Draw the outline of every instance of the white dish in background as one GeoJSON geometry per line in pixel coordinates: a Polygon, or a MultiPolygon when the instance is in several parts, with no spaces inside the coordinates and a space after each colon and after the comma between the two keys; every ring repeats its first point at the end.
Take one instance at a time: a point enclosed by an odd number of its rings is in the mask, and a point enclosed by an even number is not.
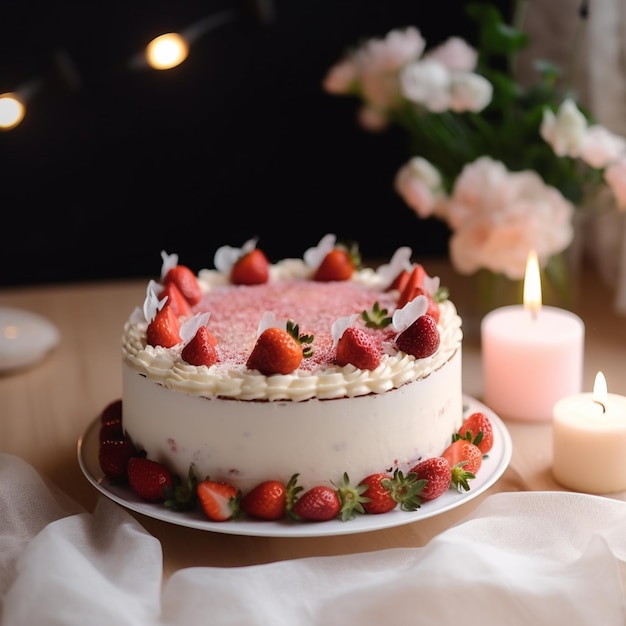
{"type": "Polygon", "coordinates": [[[41,359],[58,344],[60,336],[57,327],[45,318],[33,312],[11,307],[0,307],[0,371],[7,371],[19,369],[32,365],[41,359]]]}
{"type": "Polygon", "coordinates": [[[461,493],[452,489],[435,500],[423,503],[417,511],[406,512],[399,509],[380,515],[360,515],[349,521],[334,520],[321,522],[268,521],[247,519],[232,520],[224,522],[213,522],[207,519],[200,510],[189,512],[174,511],[159,503],[148,503],[136,496],[128,486],[111,484],[101,471],[98,459],[100,417],[91,422],[77,443],[77,454],[80,467],[87,480],[101,493],[115,502],[129,509],[155,519],[182,526],[221,533],[252,536],[289,537],[317,537],[360,533],[398,526],[429,518],[459,507],[481,494],[494,484],[507,468],[512,457],[512,442],[505,424],[487,406],[464,394],[465,415],[478,411],[486,412],[493,423],[494,441],[492,449],[484,459],[476,478],[470,482],[471,491],[461,493]]]}

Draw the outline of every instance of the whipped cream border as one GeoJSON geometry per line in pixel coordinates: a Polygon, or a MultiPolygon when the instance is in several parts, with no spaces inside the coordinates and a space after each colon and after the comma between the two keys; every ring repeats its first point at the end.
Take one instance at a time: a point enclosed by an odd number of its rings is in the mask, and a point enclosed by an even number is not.
{"type": "MultiPolygon", "coordinates": [[[[341,366],[331,365],[318,372],[296,371],[290,374],[266,376],[243,367],[239,369],[225,368],[219,362],[209,367],[190,365],[181,359],[182,345],[170,348],[148,346],[146,342],[147,323],[132,316],[125,324],[122,337],[122,359],[138,372],[154,382],[176,391],[206,398],[224,398],[247,401],[257,400],[274,401],[284,400],[297,402],[312,399],[332,399],[382,393],[427,376],[444,365],[460,349],[462,340],[461,320],[453,303],[447,300],[440,304],[439,330],[441,338],[439,350],[426,359],[417,359],[390,346],[376,370],[361,370],[351,365],[341,366]]],[[[301,259],[284,259],[270,267],[270,280],[293,278],[307,279],[310,275],[310,269],[301,259]]],[[[383,289],[387,278],[371,268],[363,268],[355,273],[351,281],[383,289]]],[[[205,293],[214,286],[228,284],[228,277],[215,270],[203,269],[197,274],[201,288],[205,293]]]]}

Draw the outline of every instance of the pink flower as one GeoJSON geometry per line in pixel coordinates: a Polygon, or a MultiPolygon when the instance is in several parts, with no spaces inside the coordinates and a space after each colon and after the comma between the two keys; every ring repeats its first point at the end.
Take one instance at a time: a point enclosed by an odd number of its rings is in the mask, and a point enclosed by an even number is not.
{"type": "Polygon", "coordinates": [[[386,115],[378,110],[370,106],[361,106],[358,111],[357,116],[359,124],[366,130],[370,132],[380,132],[386,129],[389,125],[389,121],[386,115]]]}
{"type": "Polygon", "coordinates": [[[514,280],[523,278],[529,249],[535,249],[541,262],[545,263],[553,255],[567,249],[573,238],[572,219],[574,208],[556,189],[545,185],[540,177],[533,171],[510,173],[502,163],[483,157],[465,167],[456,181],[452,195],[446,205],[446,218],[453,231],[450,241],[450,253],[453,264],[460,273],[470,274],[481,268],[504,274],[514,280]]]}
{"type": "Polygon", "coordinates": [[[607,167],[604,173],[604,178],[611,189],[616,199],[617,205],[620,210],[626,210],[626,157],[623,157],[618,161],[607,167]]]}
{"type": "Polygon", "coordinates": [[[412,157],[397,173],[394,182],[395,189],[409,207],[413,209],[419,218],[425,218],[430,216],[434,213],[437,203],[444,195],[441,176],[438,170],[426,160],[420,157],[412,157]]]}
{"type": "Polygon", "coordinates": [[[357,75],[357,69],[355,63],[350,59],[344,59],[330,68],[323,79],[322,86],[328,93],[338,95],[350,93],[354,87],[357,75]]]}
{"type": "Polygon", "coordinates": [[[477,51],[466,43],[466,41],[458,37],[451,37],[443,43],[425,55],[425,58],[433,59],[444,65],[449,71],[464,72],[472,72],[476,67],[478,55],[477,51]]]}
{"type": "Polygon", "coordinates": [[[398,73],[403,66],[421,56],[425,47],[425,41],[416,27],[409,27],[403,30],[392,30],[383,38],[372,38],[342,59],[328,71],[322,82],[323,88],[331,94],[344,94],[359,91],[365,102],[380,110],[382,115],[385,110],[396,106],[399,96],[398,73]]]}
{"type": "Polygon", "coordinates": [[[592,167],[599,169],[605,167],[626,154],[626,141],[623,137],[616,135],[600,124],[595,124],[588,127],[582,142],[580,154],[582,160],[592,167]]]}

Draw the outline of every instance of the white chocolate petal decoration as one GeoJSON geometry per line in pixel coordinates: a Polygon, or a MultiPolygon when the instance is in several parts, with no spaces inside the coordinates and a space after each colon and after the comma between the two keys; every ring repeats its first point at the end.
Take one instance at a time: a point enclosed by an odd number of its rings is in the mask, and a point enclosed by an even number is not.
{"type": "Polygon", "coordinates": [[[153,280],[150,280],[148,284],[146,298],[143,305],[143,311],[145,320],[149,323],[155,318],[157,312],[162,309],[168,299],[167,295],[160,301],[157,294],[157,289],[160,285],[153,280]]]}
{"type": "Polygon", "coordinates": [[[331,333],[333,340],[333,347],[336,347],[339,340],[347,328],[353,325],[360,315],[357,314],[353,314],[351,315],[338,318],[331,326],[331,333]]]}
{"type": "Polygon", "coordinates": [[[321,263],[325,256],[335,247],[336,237],[334,234],[326,234],[319,242],[317,246],[309,248],[306,250],[303,256],[303,260],[308,267],[315,270],[321,263]]]}
{"type": "Polygon", "coordinates": [[[401,332],[407,328],[419,317],[425,314],[428,308],[428,298],[422,294],[407,303],[403,308],[395,310],[392,317],[392,325],[397,332],[401,332]]]}
{"type": "Polygon", "coordinates": [[[165,250],[161,250],[161,257],[163,261],[161,271],[161,279],[163,279],[166,275],[169,270],[178,265],[178,255],[174,253],[169,255],[165,250]]]}
{"type": "Polygon", "coordinates": [[[388,264],[380,265],[376,271],[377,275],[380,276],[384,284],[390,285],[402,270],[411,271],[412,267],[411,259],[412,251],[410,247],[404,246],[398,248],[394,253],[388,264]]]}
{"type": "Polygon", "coordinates": [[[203,313],[198,313],[183,322],[180,328],[180,337],[186,345],[195,335],[200,327],[207,325],[210,317],[210,312],[203,313]]]}
{"type": "Polygon", "coordinates": [[[436,294],[440,286],[440,277],[432,277],[425,275],[423,286],[426,292],[433,296],[436,294]]]}
{"type": "Polygon", "coordinates": [[[234,264],[245,254],[255,249],[258,239],[253,238],[246,241],[241,248],[234,247],[226,245],[218,248],[214,256],[214,266],[220,273],[229,275],[234,264]]]}
{"type": "Polygon", "coordinates": [[[281,322],[276,318],[274,313],[270,311],[266,311],[261,318],[258,327],[257,332],[257,336],[260,336],[263,332],[269,328],[275,327],[283,329],[286,329],[287,322],[285,321],[281,322]]]}

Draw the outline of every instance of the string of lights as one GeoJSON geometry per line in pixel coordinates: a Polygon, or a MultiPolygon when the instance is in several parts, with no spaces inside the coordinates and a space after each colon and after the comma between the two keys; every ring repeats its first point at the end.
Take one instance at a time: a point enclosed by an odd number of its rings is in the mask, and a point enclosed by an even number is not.
{"type": "MultiPolygon", "coordinates": [[[[214,30],[237,20],[242,16],[242,12],[234,9],[216,12],[194,22],[179,32],[167,32],[154,37],[147,45],[130,59],[127,66],[130,71],[149,69],[160,71],[174,69],[188,58],[191,48],[201,37],[214,30]]],[[[27,81],[12,90],[0,94],[0,131],[8,131],[17,127],[23,120],[27,113],[28,104],[40,93],[45,83],[43,78],[38,77],[27,81]]],[[[78,88],[79,80],[73,63],[67,54],[60,52],[55,54],[54,66],[65,82],[74,90],[78,88]]],[[[255,7],[255,14],[260,21],[267,22],[274,18],[273,8],[270,0],[257,0],[255,7]]]]}

